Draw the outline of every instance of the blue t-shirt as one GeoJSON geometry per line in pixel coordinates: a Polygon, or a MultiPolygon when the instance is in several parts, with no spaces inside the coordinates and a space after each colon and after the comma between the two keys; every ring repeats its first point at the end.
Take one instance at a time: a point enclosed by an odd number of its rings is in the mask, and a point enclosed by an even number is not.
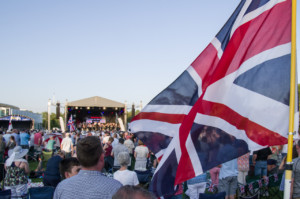
{"type": "Polygon", "coordinates": [[[23,145],[29,145],[28,141],[30,140],[30,135],[27,133],[20,133],[20,144],[23,145]]]}
{"type": "Polygon", "coordinates": [[[238,176],[238,170],[237,159],[238,158],[234,159],[225,163],[223,163],[221,168],[220,171],[219,175],[219,179],[221,179],[231,176],[238,176]]]}

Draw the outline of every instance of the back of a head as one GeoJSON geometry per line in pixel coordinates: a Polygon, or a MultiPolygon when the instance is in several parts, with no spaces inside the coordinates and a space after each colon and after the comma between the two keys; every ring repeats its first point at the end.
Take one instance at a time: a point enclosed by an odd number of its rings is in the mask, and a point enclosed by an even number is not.
{"type": "Polygon", "coordinates": [[[128,152],[124,151],[122,152],[121,152],[118,154],[117,159],[120,165],[123,166],[127,166],[130,162],[130,156],[128,152]]]}
{"type": "Polygon", "coordinates": [[[124,139],[122,138],[120,138],[119,141],[120,144],[124,144],[124,139]]]}
{"type": "Polygon", "coordinates": [[[66,158],[61,161],[59,165],[59,169],[60,173],[64,180],[66,178],[65,173],[66,172],[71,172],[72,167],[75,166],[80,166],[80,164],[77,158],[71,157],[70,158],[66,158]]]}
{"type": "Polygon", "coordinates": [[[77,145],[77,157],[80,163],[83,167],[91,167],[97,165],[99,159],[103,151],[99,138],[95,136],[89,136],[80,140],[77,145]]]}
{"type": "Polygon", "coordinates": [[[141,187],[129,185],[126,185],[122,187],[113,195],[112,199],[155,199],[155,197],[152,193],[141,187]]]}

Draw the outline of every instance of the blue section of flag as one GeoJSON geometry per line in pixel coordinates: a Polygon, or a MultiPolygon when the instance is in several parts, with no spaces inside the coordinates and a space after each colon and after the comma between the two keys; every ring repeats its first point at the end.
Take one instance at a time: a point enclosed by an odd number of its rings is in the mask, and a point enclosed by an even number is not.
{"type": "Polygon", "coordinates": [[[172,197],[175,191],[176,191],[173,185],[175,180],[176,173],[176,169],[178,165],[176,157],[175,151],[176,150],[172,151],[167,160],[165,164],[163,164],[156,174],[156,175],[153,176],[151,186],[150,184],[149,190],[155,193],[157,193],[157,195],[164,196],[164,198],[168,198],[172,197]]]}
{"type": "Polygon", "coordinates": [[[158,133],[148,132],[142,131],[144,132],[137,132],[135,133],[136,137],[142,141],[153,153],[157,153],[163,149],[166,149],[171,141],[172,139],[172,138],[163,134],[158,133]]]}
{"type": "Polygon", "coordinates": [[[238,15],[242,8],[245,3],[245,0],[242,0],[241,2],[229,19],[218,34],[217,33],[216,37],[221,43],[221,47],[223,51],[224,51],[230,39],[230,36],[233,25],[238,15]]]}
{"type": "Polygon", "coordinates": [[[198,88],[197,84],[195,82],[187,71],[184,71],[169,87],[164,90],[153,99],[149,104],[156,105],[156,104],[165,105],[194,105],[198,98],[197,92],[198,88]]]}
{"type": "Polygon", "coordinates": [[[264,5],[270,1],[271,0],[258,0],[256,1],[252,1],[245,14],[245,15],[264,5]]]}
{"type": "Polygon", "coordinates": [[[290,76],[290,68],[286,67],[288,62],[290,65],[290,54],[278,58],[269,60],[263,63],[258,65],[255,67],[242,74],[234,81],[235,84],[268,97],[287,105],[289,105],[289,92],[290,84],[289,86],[290,76]]]}
{"type": "Polygon", "coordinates": [[[224,162],[226,162],[249,152],[247,143],[245,141],[237,139],[233,136],[220,129],[213,127],[198,124],[194,123],[191,129],[191,137],[199,158],[204,172],[214,167],[219,165],[224,162]]]}

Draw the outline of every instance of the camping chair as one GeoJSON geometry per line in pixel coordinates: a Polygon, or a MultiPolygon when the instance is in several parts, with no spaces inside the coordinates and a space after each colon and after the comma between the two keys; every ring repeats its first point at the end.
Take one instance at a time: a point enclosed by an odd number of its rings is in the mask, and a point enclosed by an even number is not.
{"type": "Polygon", "coordinates": [[[221,193],[214,194],[210,194],[200,193],[199,195],[199,199],[225,199],[226,193],[227,192],[219,192],[221,193]]]}
{"type": "Polygon", "coordinates": [[[136,172],[139,182],[139,183],[144,185],[144,187],[147,187],[149,184],[151,180],[152,174],[151,170],[142,171],[134,170],[136,172]]]}
{"type": "Polygon", "coordinates": [[[38,161],[38,158],[41,153],[40,151],[36,151],[32,145],[29,149],[27,156],[28,154],[28,160],[31,160],[38,161]]]}
{"type": "Polygon", "coordinates": [[[0,183],[2,181],[1,188],[3,191],[4,187],[4,180],[6,172],[4,168],[4,163],[1,163],[0,166],[0,183]]]}
{"type": "Polygon", "coordinates": [[[0,198],[3,199],[11,199],[11,190],[10,189],[6,190],[0,191],[0,198]]]}
{"type": "Polygon", "coordinates": [[[52,199],[54,194],[55,188],[53,187],[47,186],[43,186],[45,187],[32,187],[28,189],[28,199],[52,199]]]}
{"type": "Polygon", "coordinates": [[[49,151],[42,151],[42,157],[43,161],[47,162],[52,156],[53,152],[51,151],[47,152],[49,151]]]}

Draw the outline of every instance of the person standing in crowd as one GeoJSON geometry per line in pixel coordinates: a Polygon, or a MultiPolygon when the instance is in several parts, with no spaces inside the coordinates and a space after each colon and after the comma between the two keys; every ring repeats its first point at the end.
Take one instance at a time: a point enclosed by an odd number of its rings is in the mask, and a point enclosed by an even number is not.
{"type": "Polygon", "coordinates": [[[300,143],[299,139],[296,143],[296,145],[294,146],[296,149],[298,157],[294,159],[293,160],[293,171],[292,175],[291,192],[291,198],[295,199],[299,199],[300,197],[300,143]]]}
{"type": "Polygon", "coordinates": [[[43,182],[44,186],[51,186],[56,187],[59,182],[61,181],[61,178],[59,170],[59,164],[64,158],[64,153],[62,152],[58,152],[57,155],[55,155],[48,160],[47,162],[46,169],[44,173],[44,175],[43,182]]]}
{"type": "Polygon", "coordinates": [[[9,151],[11,151],[16,147],[16,143],[15,138],[14,136],[11,136],[9,141],[7,145],[9,155],[11,153],[13,153],[9,151]]]}
{"type": "Polygon", "coordinates": [[[218,186],[219,181],[219,177],[220,167],[218,166],[216,167],[215,167],[209,170],[210,175],[211,179],[213,185],[218,186]]]}
{"type": "Polygon", "coordinates": [[[111,137],[109,137],[108,142],[104,145],[103,149],[105,152],[105,170],[108,171],[113,167],[114,160],[112,156],[111,155],[112,151],[112,147],[111,143],[112,143],[114,139],[111,137]]]}
{"type": "Polygon", "coordinates": [[[42,140],[42,136],[43,136],[41,131],[40,131],[34,134],[34,147],[35,151],[41,151],[42,149],[41,150],[42,140]]]}
{"type": "Polygon", "coordinates": [[[255,151],[253,153],[252,162],[255,167],[255,175],[257,176],[259,175],[265,178],[266,176],[267,178],[267,160],[268,158],[272,153],[271,149],[268,147],[257,151],[255,151]]]}
{"type": "Polygon", "coordinates": [[[113,134],[114,142],[113,140],[112,144],[113,149],[119,142],[118,136],[117,133],[115,133],[113,134]]]}
{"type": "Polygon", "coordinates": [[[13,129],[12,132],[13,130],[12,136],[16,137],[15,138],[15,141],[17,146],[20,146],[20,137],[19,133],[17,129],[13,129]]]}
{"type": "Polygon", "coordinates": [[[125,138],[126,140],[125,139],[124,144],[128,149],[129,153],[131,156],[131,158],[133,154],[133,150],[135,147],[133,141],[131,140],[131,136],[127,134],[125,138]]]}
{"type": "Polygon", "coordinates": [[[10,131],[9,131],[7,131],[5,135],[3,137],[5,141],[6,145],[7,147],[9,142],[10,141],[11,133],[10,131]]]}
{"type": "Polygon", "coordinates": [[[125,139],[121,138],[120,137],[119,142],[115,148],[113,148],[111,156],[112,155],[114,158],[114,169],[119,169],[120,167],[120,165],[117,159],[118,154],[121,152],[127,152],[129,153],[128,149],[125,145],[124,147],[124,140],[125,139]]]}
{"type": "Polygon", "coordinates": [[[108,142],[110,135],[109,131],[107,131],[106,130],[105,135],[103,139],[103,144],[106,144],[108,142]]]}
{"type": "Polygon", "coordinates": [[[54,150],[54,146],[56,142],[55,143],[54,136],[51,136],[46,146],[46,149],[51,152],[55,151],[54,150]]]}
{"type": "Polygon", "coordinates": [[[59,169],[62,179],[67,179],[73,176],[77,175],[81,168],[81,166],[77,158],[71,157],[72,158],[67,158],[62,160],[59,165],[59,169]]]}
{"type": "MultiPolygon", "coordinates": [[[[23,149],[29,149],[29,145],[30,135],[26,132],[24,130],[20,132],[20,144],[23,149]]],[[[28,157],[26,154],[26,159],[27,161],[28,157]]]]}
{"type": "Polygon", "coordinates": [[[138,146],[136,147],[134,152],[134,156],[136,160],[134,170],[141,171],[146,171],[147,169],[147,159],[149,156],[149,150],[147,146],[146,147],[140,139],[138,142],[138,146]]]}
{"type": "Polygon", "coordinates": [[[5,142],[3,138],[3,136],[4,135],[0,134],[0,164],[4,162],[4,157],[5,149],[6,147],[5,142]]]}
{"type": "Polygon", "coordinates": [[[104,166],[104,152],[101,144],[99,138],[94,136],[90,136],[80,140],[77,146],[77,156],[80,163],[82,167],[78,174],[68,179],[64,180],[60,182],[55,191],[54,195],[54,199],[63,199],[68,198],[85,199],[87,198],[92,199],[111,199],[112,197],[122,185],[121,183],[113,179],[104,176],[101,172],[104,166]]]}
{"type": "Polygon", "coordinates": [[[20,197],[26,195],[28,190],[27,187],[28,180],[27,177],[30,171],[28,163],[23,157],[28,153],[28,149],[24,149],[23,150],[21,146],[17,146],[13,149],[12,153],[5,163],[5,167],[6,173],[4,181],[4,186],[5,190],[10,189],[11,189],[11,196],[14,198],[20,197]]]}
{"type": "Polygon", "coordinates": [[[64,137],[61,143],[61,149],[63,152],[65,156],[65,158],[67,158],[72,157],[73,149],[73,143],[70,137],[70,134],[68,133],[66,133],[65,138],[64,137]]]}
{"type": "Polygon", "coordinates": [[[246,185],[246,176],[248,175],[249,167],[249,162],[250,152],[248,152],[248,153],[238,158],[238,182],[241,184],[246,185]]]}
{"type": "Polygon", "coordinates": [[[238,173],[238,168],[237,159],[234,159],[232,160],[222,164],[221,167],[219,176],[219,180],[218,191],[221,192],[226,192],[226,196],[225,199],[234,199],[238,185],[237,179],[238,173]]]}
{"type": "Polygon", "coordinates": [[[118,180],[120,182],[124,185],[138,185],[139,183],[137,175],[134,171],[130,171],[127,169],[130,159],[129,153],[127,152],[120,152],[117,157],[118,160],[120,165],[121,165],[121,168],[113,174],[114,179],[118,180]]]}

